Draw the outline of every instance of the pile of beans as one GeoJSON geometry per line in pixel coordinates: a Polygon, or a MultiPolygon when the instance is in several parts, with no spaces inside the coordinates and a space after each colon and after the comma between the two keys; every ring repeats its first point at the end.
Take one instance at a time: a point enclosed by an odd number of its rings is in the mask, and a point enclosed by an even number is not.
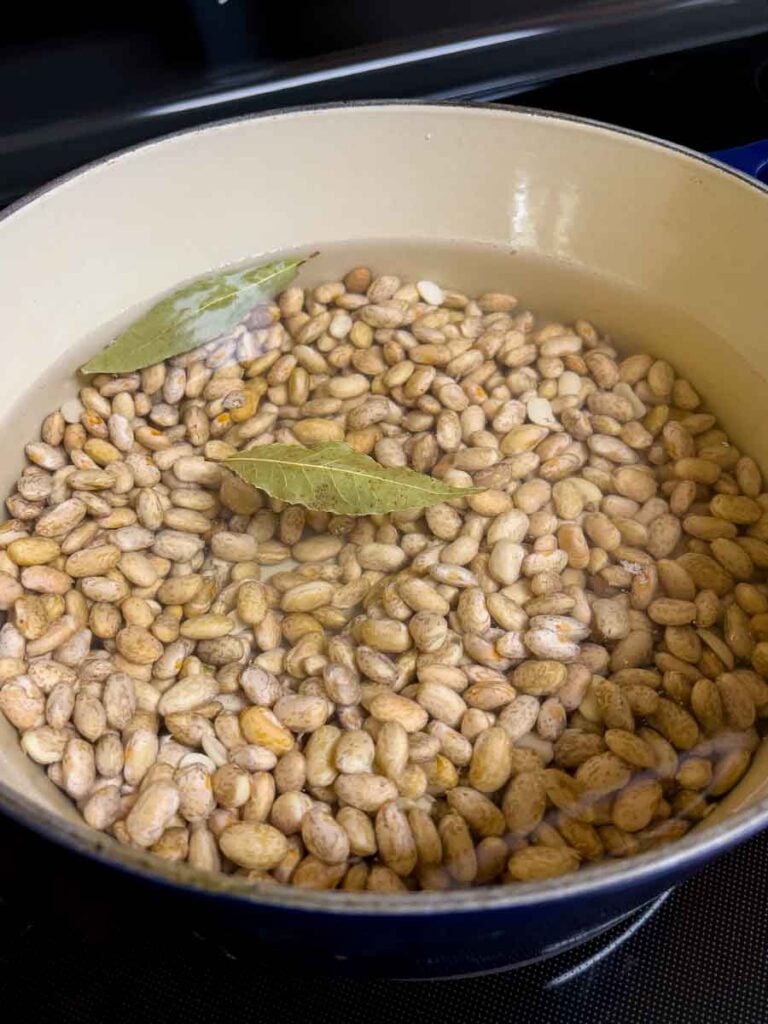
{"type": "Polygon", "coordinates": [[[622,358],[590,322],[540,323],[507,293],[470,297],[426,281],[410,284],[360,268],[313,289],[288,288],[275,303],[260,304],[228,338],[140,372],[97,377],[43,421],[0,528],[0,708],[19,732],[22,748],[75,803],[90,826],[160,857],[263,882],[327,889],[397,891],[543,879],[590,862],[631,855],[681,836],[735,785],[750,764],[768,704],[768,500],[757,465],[731,444],[695,391],[666,361],[641,353],[622,358]],[[358,519],[283,505],[234,477],[221,460],[254,443],[343,441],[387,466],[405,466],[483,492],[421,510],[358,519]]]}

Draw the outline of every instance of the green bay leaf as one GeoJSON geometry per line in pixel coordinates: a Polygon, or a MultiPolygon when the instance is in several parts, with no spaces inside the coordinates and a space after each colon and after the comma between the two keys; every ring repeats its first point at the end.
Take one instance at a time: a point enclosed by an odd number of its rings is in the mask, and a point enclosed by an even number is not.
{"type": "Polygon", "coordinates": [[[123,373],[141,369],[191,350],[213,340],[231,330],[261,301],[271,298],[286,287],[294,278],[298,269],[311,256],[304,256],[276,261],[265,265],[201,278],[185,286],[158,302],[142,317],[130,326],[105,349],[80,368],[85,373],[123,373]]]}
{"type": "Polygon", "coordinates": [[[330,442],[308,447],[289,444],[272,444],[253,447],[226,458],[223,464],[228,466],[244,481],[263,490],[272,497],[310,509],[349,515],[378,514],[430,506],[448,500],[479,492],[484,488],[453,488],[440,480],[405,468],[384,467],[371,458],[340,442],[330,442]]]}

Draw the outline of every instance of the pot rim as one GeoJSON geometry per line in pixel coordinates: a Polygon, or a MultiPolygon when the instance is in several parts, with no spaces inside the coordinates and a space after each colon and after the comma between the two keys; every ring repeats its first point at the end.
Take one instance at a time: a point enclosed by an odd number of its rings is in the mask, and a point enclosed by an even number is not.
{"type": "MultiPolygon", "coordinates": [[[[597,865],[549,881],[488,886],[468,890],[396,893],[349,893],[342,891],[315,891],[280,885],[263,885],[242,879],[197,870],[185,864],[167,862],[142,850],[120,845],[116,840],[83,824],[63,819],[22,796],[0,780],[0,809],[45,838],[103,864],[157,883],[229,902],[304,912],[383,916],[412,916],[511,909],[553,903],[644,884],[659,874],[694,868],[697,861],[717,855],[768,825],[768,796],[702,833],[694,830],[680,839],[635,857],[597,865]]],[[[181,137],[225,129],[247,121],[278,116],[284,118],[326,111],[444,108],[481,114],[496,114],[574,124],[620,136],[702,163],[734,178],[768,197],[768,185],[711,157],[648,134],[588,118],[508,104],[409,100],[375,100],[328,103],[275,109],[211,122],[168,134],[122,149],[67,172],[8,206],[0,214],[0,229],[2,222],[71,181],[136,152],[168,144],[181,137]]]]}

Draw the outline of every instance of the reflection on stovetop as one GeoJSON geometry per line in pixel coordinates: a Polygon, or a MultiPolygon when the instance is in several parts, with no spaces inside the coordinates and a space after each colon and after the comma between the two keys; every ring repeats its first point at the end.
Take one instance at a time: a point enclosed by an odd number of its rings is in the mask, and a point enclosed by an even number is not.
{"type": "Polygon", "coordinates": [[[368,1022],[374,1015],[381,1024],[401,1024],[405,1021],[474,1024],[516,1021],[547,1024],[599,1022],[603,1024],[716,1024],[732,1017],[742,1024],[764,1022],[768,997],[768,912],[768,873],[763,869],[768,852],[768,834],[760,835],[590,942],[540,963],[500,974],[441,982],[392,982],[296,977],[296,965],[267,963],[254,950],[234,949],[142,904],[130,912],[96,902],[87,887],[88,870],[72,873],[72,857],[0,818],[0,977],[5,979],[5,1000],[14,992],[23,993],[24,1020],[109,1024],[147,1019],[153,1023],[270,1020],[327,1024],[368,1022]]]}

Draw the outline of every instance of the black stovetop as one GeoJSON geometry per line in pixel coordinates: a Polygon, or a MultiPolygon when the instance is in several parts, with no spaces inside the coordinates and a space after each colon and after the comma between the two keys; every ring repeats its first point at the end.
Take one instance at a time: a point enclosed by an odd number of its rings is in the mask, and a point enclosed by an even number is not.
{"type": "MultiPolygon", "coordinates": [[[[768,1020],[768,871],[768,833],[734,851],[648,909],[588,945],[541,964],[490,977],[436,983],[372,982],[295,978],[288,962],[281,971],[241,952],[236,955],[174,920],[137,906],[134,913],[99,903],[68,856],[0,817],[0,974],[5,998],[20,992],[23,1020],[61,1024],[112,1021],[235,1022],[256,1019],[323,1024],[367,1022],[374,1013],[385,1024],[404,1021],[489,1022],[639,1024],[709,1024],[732,1019],[747,1024],[768,1020]]],[[[768,138],[768,38],[768,34],[589,71],[513,93],[487,82],[484,90],[455,83],[446,95],[498,99],[582,115],[645,131],[707,152],[768,138]]],[[[11,162],[0,145],[0,181],[12,181],[14,193],[39,184],[40,167],[32,142],[26,155],[17,147],[11,162]]],[[[71,167],[80,162],[75,144],[65,153],[71,167]]],[[[396,86],[369,95],[403,95],[396,86]]],[[[410,95],[419,95],[418,83],[409,78],[410,95]]],[[[425,87],[420,95],[440,93],[425,87]]]]}

